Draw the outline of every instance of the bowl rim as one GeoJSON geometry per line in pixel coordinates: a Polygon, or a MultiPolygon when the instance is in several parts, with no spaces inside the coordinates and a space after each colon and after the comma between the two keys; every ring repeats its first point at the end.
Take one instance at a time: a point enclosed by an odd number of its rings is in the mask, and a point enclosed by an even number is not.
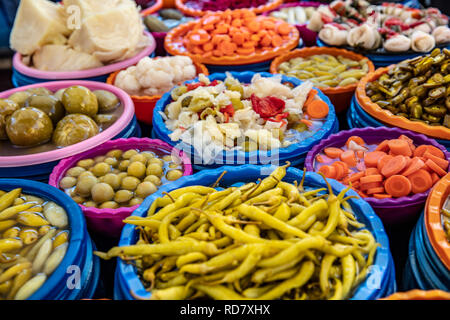
{"type": "Polygon", "coordinates": [[[73,85],[79,85],[84,86],[92,90],[105,90],[114,93],[119,99],[123,106],[123,113],[110,127],[94,136],[81,142],[61,148],[33,154],[16,156],[0,156],[0,167],[17,167],[35,165],[55,161],[81,152],[87,149],[93,148],[113,138],[123,130],[131,121],[134,115],[134,105],[129,95],[121,89],[108,84],[94,81],[78,80],[66,80],[64,81],[54,81],[39,83],[11,89],[0,93],[0,98],[4,98],[16,92],[23,91],[30,88],[43,87],[53,91],[63,88],[69,87],[73,85]]]}
{"type": "Polygon", "coordinates": [[[150,14],[152,14],[158,11],[163,7],[164,1],[162,0],[156,0],[155,4],[152,6],[141,11],[140,13],[142,17],[144,17],[150,14]]]}
{"type": "Polygon", "coordinates": [[[442,300],[450,300],[450,293],[440,290],[436,289],[432,290],[423,290],[416,289],[405,292],[397,292],[387,297],[380,299],[381,300],[442,300]]]}
{"type": "MultiPolygon", "coordinates": [[[[181,150],[179,150],[158,139],[142,138],[134,138],[110,140],[100,146],[61,160],[53,169],[49,177],[49,184],[59,190],[59,183],[65,173],[76,164],[79,160],[104,154],[109,151],[117,148],[122,149],[145,148],[145,151],[165,150],[172,153],[175,152],[183,164],[183,176],[192,175],[193,171],[189,157],[181,150]]],[[[84,214],[92,217],[99,218],[109,219],[119,215],[130,214],[140,206],[136,205],[131,207],[121,207],[114,209],[103,209],[92,207],[87,207],[81,204],[79,204],[84,214]]]]}
{"type": "MultiPolygon", "coordinates": [[[[289,40],[281,46],[268,51],[255,52],[249,55],[238,55],[217,57],[211,56],[206,58],[199,54],[194,54],[187,51],[184,45],[180,45],[179,41],[175,42],[175,40],[188,32],[199,21],[195,20],[178,26],[168,32],[164,40],[164,47],[169,54],[174,55],[189,55],[193,60],[212,65],[224,65],[231,66],[258,63],[272,59],[281,54],[289,51],[297,46],[300,38],[300,34],[297,28],[293,25],[291,25],[291,35],[289,40]]],[[[256,16],[258,17],[262,17],[269,20],[271,17],[256,16]]]]}
{"type": "Polygon", "coordinates": [[[443,125],[439,126],[431,126],[421,122],[414,122],[401,116],[394,115],[390,111],[383,109],[377,104],[371,101],[371,99],[367,96],[365,87],[368,82],[372,82],[377,79],[391,68],[395,67],[395,63],[387,67],[379,68],[373,72],[369,73],[360,80],[356,89],[355,94],[361,107],[370,115],[380,121],[387,124],[427,135],[436,138],[450,140],[450,128],[445,128],[443,125]]]}
{"type": "Polygon", "coordinates": [[[447,239],[441,220],[441,213],[440,211],[446,199],[450,193],[450,173],[449,173],[440,179],[433,188],[428,197],[425,208],[424,219],[427,235],[434,250],[447,269],[450,269],[450,240],[447,239]]]}
{"type": "MultiPolygon", "coordinates": [[[[184,14],[190,16],[202,16],[209,12],[219,12],[217,11],[204,11],[191,8],[190,8],[184,4],[187,0],[175,0],[175,7],[179,10],[184,14]]],[[[258,14],[265,12],[278,7],[279,6],[283,3],[283,0],[268,0],[266,3],[261,5],[257,7],[245,8],[241,8],[244,9],[250,10],[258,14]]]]}
{"type": "Polygon", "coordinates": [[[70,197],[60,190],[41,182],[31,180],[10,178],[0,178],[0,188],[8,191],[18,187],[22,188],[22,193],[34,195],[44,198],[49,201],[52,201],[59,205],[65,210],[69,220],[69,226],[67,229],[70,233],[69,243],[64,258],[39,289],[32,294],[28,299],[35,300],[40,293],[49,291],[63,279],[66,274],[67,268],[72,265],[77,254],[82,250],[83,242],[88,236],[86,228],[86,224],[80,208],[70,197]]]}
{"type": "MultiPolygon", "coordinates": [[[[299,148],[304,148],[308,147],[308,151],[313,144],[321,140],[331,131],[337,120],[334,106],[328,97],[317,88],[312,87],[318,91],[318,95],[329,107],[329,113],[321,128],[312,135],[301,141],[279,149],[267,151],[267,157],[271,158],[272,152],[278,152],[280,162],[285,160],[286,157],[293,157],[290,153],[298,151],[299,148]]],[[[152,122],[154,123],[153,130],[160,130],[161,134],[157,137],[170,144],[173,143],[177,144],[183,142],[177,141],[171,141],[168,135],[172,132],[167,128],[161,114],[157,111],[163,111],[166,106],[171,100],[171,90],[162,96],[157,102],[154,109],[152,122]]],[[[234,160],[235,155],[239,159],[258,159],[260,150],[248,152],[246,152],[239,150],[229,151],[223,150],[220,154],[216,155],[215,160],[219,156],[227,160],[232,155],[234,160]]],[[[265,72],[253,72],[251,71],[237,72],[231,71],[230,73],[234,78],[249,77],[250,79],[257,73],[258,73],[263,77],[272,77],[276,75],[265,72]]],[[[296,78],[281,75],[283,81],[292,83],[296,86],[300,85],[302,81],[296,78]]],[[[216,80],[222,80],[226,77],[226,73],[214,73],[207,76],[211,81],[216,80]]],[[[187,83],[198,81],[197,77],[196,79],[184,82],[187,83]]],[[[193,146],[184,144],[186,146],[191,147],[193,146]]]]}
{"type": "MultiPolygon", "coordinates": [[[[391,262],[389,240],[381,221],[369,204],[360,198],[349,199],[350,203],[361,208],[361,213],[367,221],[366,228],[370,225],[370,229],[376,240],[381,246],[377,250],[374,260],[373,265],[380,266],[377,272],[386,273],[391,262]]],[[[200,182],[204,176],[215,176],[219,177],[224,170],[229,173],[244,172],[248,170],[261,170],[262,168],[275,169],[277,166],[270,166],[244,165],[239,167],[229,166],[225,166],[210,170],[204,170],[190,176],[183,177],[171,184],[171,188],[160,189],[155,193],[147,198],[138,209],[133,212],[132,216],[143,216],[154,200],[158,197],[162,196],[162,192],[169,192],[186,185],[204,185],[200,182]],[[193,181],[195,184],[188,184],[193,181]]],[[[150,293],[144,289],[142,283],[138,277],[134,266],[124,263],[118,258],[116,273],[125,278],[127,287],[128,285],[137,286],[136,295],[144,297],[148,297],[150,293]]],[[[134,239],[136,230],[133,225],[127,224],[122,230],[119,246],[129,245],[135,242],[134,239]]],[[[311,180],[311,184],[316,185],[323,185],[323,179],[319,174],[312,172],[306,172],[305,180],[311,180]]],[[[367,294],[368,286],[362,286],[370,280],[368,276],[355,290],[354,295],[363,294],[367,294]]],[[[334,192],[339,192],[346,188],[342,184],[334,180],[328,180],[334,192]]],[[[298,169],[290,166],[286,171],[301,178],[304,173],[298,169]]],[[[353,195],[357,195],[355,191],[349,190],[346,194],[353,195]]],[[[244,178],[240,181],[249,181],[244,178]]],[[[128,287],[127,290],[133,289],[128,287]]]]}
{"type": "MultiPolygon", "coordinates": [[[[450,152],[443,146],[438,143],[433,139],[421,134],[398,128],[382,127],[367,127],[365,128],[356,128],[348,130],[343,130],[335,134],[330,135],[328,138],[322,140],[311,149],[308,153],[305,160],[305,166],[308,171],[314,171],[313,164],[315,156],[321,152],[325,148],[329,146],[340,146],[334,141],[344,138],[348,138],[351,136],[372,136],[376,138],[378,134],[394,135],[396,136],[405,135],[415,140],[419,139],[427,141],[427,143],[439,148],[445,155],[446,159],[450,161],[450,152]]],[[[432,189],[431,187],[428,191],[422,193],[418,193],[411,196],[407,196],[398,198],[393,198],[379,199],[371,197],[362,198],[375,208],[391,208],[425,202],[428,195],[432,189]]]]}
{"type": "Polygon", "coordinates": [[[25,65],[22,61],[22,55],[17,52],[14,54],[12,62],[13,64],[13,69],[22,74],[33,78],[48,80],[73,80],[90,78],[108,74],[116,70],[121,69],[134,64],[144,57],[150,55],[156,49],[156,42],[151,33],[145,30],[144,33],[151,41],[149,45],[143,49],[133,57],[114,63],[99,67],[90,69],[74,71],[44,71],[25,65]]]}
{"type": "MultiPolygon", "coordinates": [[[[270,73],[277,73],[277,69],[281,63],[297,57],[308,57],[321,54],[326,54],[330,55],[335,56],[341,55],[347,58],[351,59],[355,61],[367,60],[368,67],[369,69],[369,73],[375,71],[374,65],[370,59],[364,56],[348,50],[331,47],[320,47],[315,46],[311,47],[306,47],[298,49],[293,50],[277,57],[273,60],[270,66],[270,73]]],[[[350,92],[355,90],[359,81],[345,86],[321,88],[322,92],[327,95],[330,94],[338,94],[346,92],[350,92]]]]}

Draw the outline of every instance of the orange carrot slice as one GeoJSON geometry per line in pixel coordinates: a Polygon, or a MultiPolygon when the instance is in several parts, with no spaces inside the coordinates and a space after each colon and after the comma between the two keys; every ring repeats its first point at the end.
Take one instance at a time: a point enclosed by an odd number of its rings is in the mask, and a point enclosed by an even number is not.
{"type": "Polygon", "coordinates": [[[383,193],[385,192],[385,188],[381,186],[382,187],[377,187],[368,189],[366,192],[368,195],[375,194],[383,193]]]}
{"type": "Polygon", "coordinates": [[[374,175],[380,174],[379,173],[379,172],[377,168],[369,167],[371,168],[367,168],[364,172],[365,172],[365,176],[374,175]]]}
{"type": "Polygon", "coordinates": [[[237,32],[233,34],[232,38],[235,43],[239,45],[242,45],[243,44],[245,39],[244,38],[243,34],[239,32],[237,32]]]}
{"type": "Polygon", "coordinates": [[[272,39],[271,43],[274,48],[280,47],[283,43],[283,39],[278,35],[274,35],[272,38],[272,39]]]}
{"type": "Polygon", "coordinates": [[[408,157],[412,155],[412,152],[410,147],[407,141],[400,139],[393,139],[388,142],[388,145],[391,152],[395,155],[401,155],[408,156],[408,157]]]}
{"type": "Polygon", "coordinates": [[[419,169],[419,170],[412,174],[407,177],[410,181],[412,186],[412,192],[415,193],[421,193],[427,191],[432,185],[432,178],[430,173],[425,170],[421,169],[419,169]]]}
{"type": "Polygon", "coordinates": [[[349,181],[350,182],[358,181],[361,177],[364,177],[365,173],[363,172],[357,172],[350,176],[349,181]]]}
{"type": "Polygon", "coordinates": [[[336,171],[335,167],[327,165],[324,165],[320,167],[318,171],[319,172],[323,173],[325,177],[333,179],[336,177],[336,171]]]}
{"type": "Polygon", "coordinates": [[[304,106],[306,106],[312,102],[317,94],[318,94],[318,91],[314,89],[311,89],[307,95],[306,102],[305,100],[304,106]]]}
{"type": "Polygon", "coordinates": [[[397,155],[391,159],[382,167],[381,172],[383,176],[388,177],[395,175],[403,170],[406,166],[407,161],[404,156],[400,155],[397,155]]]}
{"type": "Polygon", "coordinates": [[[411,183],[409,179],[401,175],[396,175],[394,174],[387,179],[384,185],[385,191],[393,197],[400,197],[407,196],[411,191],[412,187],[411,183]]]}
{"type": "Polygon", "coordinates": [[[442,177],[442,176],[446,175],[446,171],[444,170],[437,164],[432,160],[430,159],[428,159],[425,163],[429,168],[435,172],[440,176],[442,177]]]}
{"type": "Polygon", "coordinates": [[[411,162],[402,173],[402,175],[407,176],[408,176],[425,167],[425,163],[418,157],[414,157],[411,161],[411,162]]]}
{"type": "Polygon", "coordinates": [[[291,31],[291,25],[290,25],[287,23],[279,23],[277,27],[277,32],[282,35],[288,35],[291,31]]]}
{"type": "Polygon", "coordinates": [[[444,155],[443,151],[436,147],[431,145],[427,145],[427,151],[434,155],[434,156],[438,157],[442,159],[445,159],[445,155],[444,155]]]}
{"type": "Polygon", "coordinates": [[[355,152],[351,150],[347,150],[340,154],[340,160],[344,161],[349,167],[353,167],[356,166],[357,162],[355,154],[355,152]]]}
{"type": "Polygon", "coordinates": [[[306,107],[306,111],[308,115],[312,118],[314,118],[319,119],[324,118],[328,115],[329,111],[329,106],[324,101],[320,100],[313,100],[313,101],[309,103],[306,107]]]}
{"type": "Polygon", "coordinates": [[[368,167],[377,167],[379,159],[387,154],[386,153],[382,151],[374,151],[372,152],[368,152],[364,157],[364,162],[367,168],[368,167]]]}
{"type": "Polygon", "coordinates": [[[380,199],[384,199],[391,198],[391,195],[382,193],[378,193],[380,194],[373,194],[372,196],[375,198],[380,199]]]}
{"type": "Polygon", "coordinates": [[[352,141],[353,141],[359,145],[364,146],[365,144],[364,140],[361,137],[357,136],[352,136],[348,138],[345,145],[348,147],[349,146],[349,142],[352,141]]]}
{"type": "Polygon", "coordinates": [[[381,142],[375,149],[375,151],[380,151],[387,152],[389,151],[389,147],[388,144],[389,140],[385,140],[381,142]]]}
{"type": "Polygon", "coordinates": [[[360,180],[361,184],[376,182],[380,182],[383,181],[383,176],[379,174],[374,174],[376,175],[372,175],[361,177],[360,180]]]}
{"type": "Polygon", "coordinates": [[[377,167],[378,171],[381,172],[382,167],[391,159],[394,157],[391,155],[386,155],[382,157],[381,157],[378,162],[377,167]]]}
{"type": "MultiPolygon", "coordinates": [[[[360,185],[362,190],[366,190],[379,187],[382,187],[382,183],[380,182],[372,182],[368,183],[361,183],[361,185],[360,185]]],[[[379,191],[378,193],[380,193],[379,191]]]]}
{"type": "Polygon", "coordinates": [[[437,181],[441,180],[440,179],[437,173],[433,172],[431,174],[432,182],[433,186],[437,181]]]}
{"type": "Polygon", "coordinates": [[[329,147],[324,149],[324,152],[329,158],[334,159],[339,157],[341,153],[342,153],[345,151],[339,148],[333,147],[329,147]]]}
{"type": "Polygon", "coordinates": [[[427,150],[424,154],[424,157],[431,160],[441,167],[443,170],[447,170],[449,163],[447,160],[441,158],[434,155],[427,150]]]}

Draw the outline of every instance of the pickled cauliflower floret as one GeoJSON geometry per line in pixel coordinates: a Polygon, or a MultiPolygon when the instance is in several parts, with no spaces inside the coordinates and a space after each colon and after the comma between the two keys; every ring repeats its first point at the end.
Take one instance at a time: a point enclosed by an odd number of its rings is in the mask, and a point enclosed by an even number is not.
{"type": "Polygon", "coordinates": [[[121,88],[131,95],[147,95],[145,96],[161,95],[169,91],[175,86],[187,80],[190,80],[196,77],[196,69],[190,57],[184,56],[173,56],[169,57],[162,57],[154,59],[147,57],[142,58],[136,65],[121,71],[113,84],[121,88]],[[128,84],[126,81],[132,81],[128,84]]]}

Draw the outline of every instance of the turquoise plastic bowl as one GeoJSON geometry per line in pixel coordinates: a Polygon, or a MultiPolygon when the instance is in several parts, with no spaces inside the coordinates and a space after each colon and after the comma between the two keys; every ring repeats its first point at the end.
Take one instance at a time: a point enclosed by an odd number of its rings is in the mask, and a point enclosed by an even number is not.
{"type": "MultiPolygon", "coordinates": [[[[368,203],[358,198],[348,200],[358,220],[365,224],[367,229],[373,233],[376,240],[380,245],[375,256],[374,263],[375,278],[368,277],[356,290],[352,299],[357,300],[376,299],[395,289],[395,273],[389,247],[389,241],[382,223],[368,203]],[[374,285],[373,281],[378,279],[379,285],[374,285]]],[[[183,187],[193,185],[212,185],[224,170],[228,171],[221,180],[221,186],[230,186],[238,183],[255,181],[268,175],[276,166],[269,166],[243,165],[238,167],[228,166],[210,170],[204,170],[193,175],[183,177],[171,184],[162,187],[155,193],[147,198],[142,204],[132,215],[141,217],[145,216],[152,202],[157,198],[163,196],[163,192],[168,192],[183,187]]],[[[148,299],[151,295],[144,287],[137,275],[135,267],[118,259],[117,265],[114,292],[115,299],[123,299],[130,300],[134,297],[130,294],[131,290],[138,296],[148,299]]],[[[126,246],[136,243],[138,235],[133,225],[127,225],[123,228],[119,246],[126,246]]],[[[305,178],[305,186],[314,188],[325,187],[323,179],[319,174],[307,172],[305,178]]],[[[293,182],[302,178],[303,172],[295,168],[288,168],[284,181],[293,182]]],[[[346,187],[334,180],[329,180],[334,192],[338,193],[346,187]]],[[[351,189],[347,194],[357,196],[357,194],[351,189]]]]}
{"type": "Polygon", "coordinates": [[[93,297],[99,282],[99,258],[93,256],[93,245],[86,228],[84,217],[79,206],[67,195],[58,189],[43,183],[29,180],[13,179],[0,179],[0,189],[7,191],[21,187],[24,193],[44,198],[55,202],[63,207],[68,215],[70,228],[70,236],[69,245],[65,256],[59,265],[46,281],[33,295],[29,297],[29,300],[76,300],[85,298],[89,299],[93,297]],[[80,276],[78,284],[72,282],[72,278],[77,277],[76,273],[80,276]],[[74,289],[69,289],[68,283],[74,283],[74,289]]]}
{"type": "MultiPolygon", "coordinates": [[[[191,160],[195,169],[199,170],[217,167],[225,164],[230,165],[239,165],[248,163],[257,164],[269,164],[273,157],[280,163],[289,161],[295,166],[302,164],[307,153],[318,141],[327,137],[338,130],[338,122],[334,107],[327,96],[322,93],[319,89],[315,88],[318,92],[319,97],[329,105],[329,113],[322,127],[313,135],[298,143],[292,144],[285,148],[281,148],[276,151],[279,154],[272,157],[273,151],[268,151],[265,155],[260,151],[245,152],[241,151],[223,151],[216,156],[213,164],[205,164],[192,146],[179,142],[172,141],[169,137],[170,131],[168,130],[160,113],[164,111],[166,106],[172,101],[170,92],[166,93],[162,97],[156,104],[153,114],[153,128],[152,137],[158,139],[162,140],[175,147],[182,150],[191,156],[191,160]]],[[[230,72],[236,79],[248,84],[256,73],[248,71],[239,73],[230,72]]],[[[283,81],[291,83],[296,86],[300,85],[302,81],[298,79],[291,77],[282,76],[283,81]]],[[[227,77],[225,73],[216,73],[209,76],[209,80],[223,80],[227,77]]],[[[260,72],[261,76],[266,77],[271,77],[275,74],[260,72]]],[[[184,83],[189,83],[199,81],[195,79],[184,83]]]]}

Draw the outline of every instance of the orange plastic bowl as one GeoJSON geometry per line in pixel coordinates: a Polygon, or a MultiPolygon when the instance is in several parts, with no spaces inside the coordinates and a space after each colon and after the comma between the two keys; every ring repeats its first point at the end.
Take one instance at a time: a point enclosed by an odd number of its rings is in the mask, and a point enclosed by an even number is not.
{"type": "Polygon", "coordinates": [[[450,244],[446,236],[441,219],[441,209],[446,199],[450,193],[450,173],[449,173],[436,183],[429,195],[426,203],[425,212],[425,224],[428,237],[433,248],[436,253],[445,266],[450,270],[450,244]]]}
{"type": "MultiPolygon", "coordinates": [[[[148,96],[139,96],[131,95],[131,98],[134,104],[135,108],[135,113],[138,120],[151,125],[153,116],[153,111],[157,101],[162,97],[162,95],[148,96]]],[[[201,73],[206,74],[204,75],[209,75],[208,68],[207,70],[206,66],[200,63],[194,62],[197,71],[197,75],[201,73]]],[[[122,69],[110,74],[107,80],[108,84],[114,85],[115,80],[118,73],[125,69],[122,69]]],[[[153,59],[159,59],[157,57],[153,59]]]]}
{"type": "MultiPolygon", "coordinates": [[[[329,47],[305,47],[307,48],[298,49],[288,52],[274,59],[271,64],[270,69],[270,73],[278,73],[278,68],[281,63],[285,62],[297,57],[306,57],[323,54],[326,54],[334,56],[343,56],[343,57],[358,61],[366,59],[369,67],[369,72],[373,72],[375,69],[373,63],[367,58],[361,55],[348,50],[329,47]]],[[[357,86],[357,82],[343,87],[338,87],[320,88],[323,93],[329,97],[334,106],[337,113],[344,111],[349,107],[351,100],[357,86]]]]}
{"type": "MultiPolygon", "coordinates": [[[[191,57],[193,61],[194,61],[210,65],[223,65],[234,66],[239,65],[252,64],[270,60],[289,51],[297,46],[299,41],[299,32],[295,26],[291,25],[290,39],[279,47],[275,48],[272,50],[257,51],[249,55],[240,55],[236,54],[232,56],[224,56],[220,57],[210,56],[206,58],[199,54],[193,54],[187,51],[183,44],[183,38],[199,21],[192,21],[185,24],[180,25],[167,33],[164,44],[166,51],[172,55],[187,55],[191,57]]],[[[258,18],[265,19],[274,19],[270,17],[259,16],[258,18]]]]}
{"type": "Polygon", "coordinates": [[[374,72],[372,72],[363,77],[358,84],[356,90],[356,98],[361,106],[368,114],[387,125],[394,126],[424,134],[430,137],[446,140],[450,140],[450,129],[443,126],[431,126],[422,122],[412,121],[404,117],[395,115],[388,110],[383,109],[375,103],[370,100],[366,93],[366,87],[367,83],[377,80],[382,75],[387,72],[391,68],[395,66],[393,65],[387,67],[379,68],[374,72]]]}
{"type": "MultiPolygon", "coordinates": [[[[190,16],[201,16],[205,15],[208,11],[204,11],[191,8],[185,5],[186,0],[175,0],[175,4],[176,8],[182,12],[184,14],[190,16]]],[[[258,14],[275,9],[283,3],[283,0],[269,0],[266,4],[251,8],[246,8],[258,14]]]]}
{"type": "Polygon", "coordinates": [[[145,17],[146,16],[150,14],[154,13],[160,10],[163,6],[163,0],[156,0],[155,4],[152,6],[141,11],[141,16],[145,17]]]}
{"type": "Polygon", "coordinates": [[[410,291],[404,292],[398,292],[379,300],[450,300],[450,293],[440,290],[431,290],[427,291],[419,290],[415,289],[410,291]]]}

